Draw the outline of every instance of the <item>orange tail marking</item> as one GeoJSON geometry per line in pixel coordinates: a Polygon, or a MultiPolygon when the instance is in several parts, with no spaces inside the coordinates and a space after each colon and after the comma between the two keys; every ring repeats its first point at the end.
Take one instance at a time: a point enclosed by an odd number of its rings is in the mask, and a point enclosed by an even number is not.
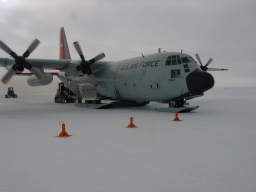
{"type": "Polygon", "coordinates": [[[60,54],[59,58],[62,59],[71,59],[68,45],[65,32],[64,28],[62,27],[60,30],[60,54]]]}

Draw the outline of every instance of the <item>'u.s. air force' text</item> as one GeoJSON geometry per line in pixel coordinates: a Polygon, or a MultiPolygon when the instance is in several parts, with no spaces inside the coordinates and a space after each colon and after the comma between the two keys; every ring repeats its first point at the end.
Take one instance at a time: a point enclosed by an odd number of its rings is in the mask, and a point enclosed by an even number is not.
{"type": "Polygon", "coordinates": [[[158,67],[160,62],[160,60],[152,60],[154,61],[149,61],[138,63],[124,64],[120,66],[120,69],[121,71],[126,70],[141,68],[150,67],[158,67]]]}

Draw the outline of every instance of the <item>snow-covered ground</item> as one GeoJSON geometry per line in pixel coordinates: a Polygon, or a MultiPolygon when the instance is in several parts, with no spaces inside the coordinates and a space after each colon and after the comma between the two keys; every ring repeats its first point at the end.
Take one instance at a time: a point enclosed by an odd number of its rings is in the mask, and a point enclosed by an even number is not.
{"type": "Polygon", "coordinates": [[[153,109],[164,105],[153,103],[143,108],[93,110],[79,107],[72,104],[54,104],[49,96],[31,96],[18,98],[17,100],[0,98],[0,192],[7,192],[72,192],[98,191],[111,192],[133,192],[137,191],[152,192],[158,191],[163,192],[178,191],[185,192],[212,192],[221,191],[240,192],[256,192],[256,117],[255,113],[256,107],[256,88],[216,88],[208,92],[205,97],[198,98],[189,102],[192,104],[201,106],[198,110],[191,113],[181,114],[182,122],[172,122],[174,114],[156,111],[153,109]],[[65,121],[72,137],[64,139],[55,137],[60,130],[59,121],[65,121]],[[130,116],[134,116],[138,129],[127,129],[128,120],[130,116]]]}

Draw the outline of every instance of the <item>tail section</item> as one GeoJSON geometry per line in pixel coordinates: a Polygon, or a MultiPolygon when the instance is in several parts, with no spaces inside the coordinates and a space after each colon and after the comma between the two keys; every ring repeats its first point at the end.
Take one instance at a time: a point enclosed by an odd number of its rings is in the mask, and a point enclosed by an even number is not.
{"type": "Polygon", "coordinates": [[[64,28],[63,26],[60,30],[60,54],[59,59],[71,59],[68,45],[65,32],[64,28]]]}

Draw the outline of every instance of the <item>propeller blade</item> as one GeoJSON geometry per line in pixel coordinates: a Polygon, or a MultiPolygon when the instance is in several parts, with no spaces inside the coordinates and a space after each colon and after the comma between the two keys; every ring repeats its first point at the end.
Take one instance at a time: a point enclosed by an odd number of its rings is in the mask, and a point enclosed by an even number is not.
{"type": "Polygon", "coordinates": [[[0,48],[7,53],[13,57],[16,58],[18,57],[16,53],[13,51],[12,50],[12,49],[7,46],[3,41],[0,41],[0,48]]]}
{"type": "Polygon", "coordinates": [[[11,68],[11,69],[7,71],[7,72],[3,77],[1,81],[5,84],[9,82],[9,81],[16,72],[12,69],[14,68],[11,68]]]}
{"type": "Polygon", "coordinates": [[[44,72],[43,72],[38,68],[32,66],[29,62],[25,61],[23,65],[26,69],[32,72],[39,80],[43,80],[45,79],[45,75],[44,72]]]}
{"type": "Polygon", "coordinates": [[[209,64],[210,66],[210,64],[213,60],[211,57],[206,64],[205,66],[207,67],[209,64]]]}
{"type": "Polygon", "coordinates": [[[30,45],[26,51],[24,52],[23,57],[27,58],[38,46],[40,43],[41,42],[37,39],[35,39],[30,45]]]}
{"type": "Polygon", "coordinates": [[[90,75],[92,72],[91,67],[90,69],[90,65],[104,58],[105,56],[105,54],[103,53],[100,54],[89,60],[90,61],[85,60],[85,58],[82,50],[80,45],[78,41],[74,42],[73,44],[82,61],[81,62],[79,66],[77,66],[77,70],[80,71],[81,71],[85,74],[86,74],[90,75]]]}
{"type": "Polygon", "coordinates": [[[88,63],[91,64],[92,64],[104,58],[106,56],[104,55],[106,54],[102,53],[98,55],[91,59],[90,59],[88,63]]]}
{"type": "Polygon", "coordinates": [[[45,76],[44,71],[43,73],[40,69],[33,67],[29,70],[33,73],[34,73],[35,76],[40,80],[44,80],[45,78],[45,76]]]}
{"type": "Polygon", "coordinates": [[[220,68],[208,68],[208,71],[228,71],[230,69],[220,68]]]}
{"type": "Polygon", "coordinates": [[[202,62],[198,53],[195,55],[197,59],[201,66],[203,66],[202,62]]]}
{"type": "Polygon", "coordinates": [[[78,41],[74,42],[73,44],[80,57],[82,61],[85,61],[85,58],[82,50],[80,45],[78,41]]]}

